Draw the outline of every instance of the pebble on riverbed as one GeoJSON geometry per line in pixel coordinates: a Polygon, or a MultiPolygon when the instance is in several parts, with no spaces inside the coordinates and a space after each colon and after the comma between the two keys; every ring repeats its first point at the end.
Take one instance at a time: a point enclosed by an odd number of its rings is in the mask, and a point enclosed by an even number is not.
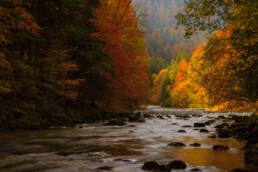
{"type": "Polygon", "coordinates": [[[182,133],[186,133],[186,131],[184,130],[179,130],[176,132],[182,133]]]}

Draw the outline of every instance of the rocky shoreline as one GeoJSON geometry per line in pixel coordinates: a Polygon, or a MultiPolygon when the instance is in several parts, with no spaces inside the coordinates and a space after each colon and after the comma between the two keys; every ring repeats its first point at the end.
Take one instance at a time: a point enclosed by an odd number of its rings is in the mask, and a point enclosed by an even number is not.
{"type": "MultiPolygon", "coordinates": [[[[217,120],[229,120],[234,122],[230,124],[225,122],[215,127],[217,134],[213,136],[209,136],[209,138],[221,138],[223,139],[233,137],[239,140],[246,142],[246,146],[242,149],[245,151],[245,160],[246,168],[239,168],[231,170],[230,172],[258,172],[258,115],[245,116],[241,116],[233,115],[229,117],[220,116],[216,119],[207,121],[204,123],[194,123],[194,127],[204,127],[212,124],[217,120]]],[[[177,167],[174,169],[185,169],[187,165],[183,161],[179,160],[175,160],[166,165],[161,165],[157,163],[159,162],[153,161],[149,161],[144,163],[142,167],[143,170],[150,171],[169,172],[175,167],[168,164],[179,163],[181,166],[178,168],[177,167]]],[[[225,151],[229,150],[229,148],[221,145],[214,145],[212,149],[215,151],[225,151]]],[[[173,142],[168,144],[168,146],[181,147],[187,146],[183,143],[179,142],[173,142]]],[[[191,118],[187,115],[181,115],[176,116],[179,118],[187,119],[191,118]]],[[[201,145],[198,143],[194,143],[189,146],[198,147],[201,145]]],[[[200,169],[196,168],[189,170],[192,171],[201,171],[200,169]]],[[[209,132],[208,130],[204,129],[200,129],[200,132],[209,132]]],[[[180,130],[177,132],[182,132],[185,130],[180,130]]],[[[182,126],[185,127],[192,127],[190,126],[182,126]]],[[[176,125],[175,123],[171,125],[176,125]]],[[[140,116],[140,112],[138,115],[140,116]]],[[[162,119],[162,117],[159,118],[162,119]]]]}

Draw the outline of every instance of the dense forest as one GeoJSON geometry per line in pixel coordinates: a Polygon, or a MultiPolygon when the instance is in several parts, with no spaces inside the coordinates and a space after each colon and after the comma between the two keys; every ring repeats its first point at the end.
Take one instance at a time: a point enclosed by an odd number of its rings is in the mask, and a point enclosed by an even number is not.
{"type": "Polygon", "coordinates": [[[227,110],[250,111],[257,112],[258,80],[258,59],[257,52],[258,36],[257,27],[258,23],[257,8],[258,4],[256,0],[244,1],[225,1],[215,0],[211,1],[207,0],[200,1],[194,0],[188,0],[182,11],[178,13],[176,17],[178,26],[184,26],[185,30],[185,36],[189,38],[198,31],[208,31],[211,35],[206,43],[199,45],[189,59],[180,55],[167,69],[162,69],[154,79],[152,102],[160,104],[164,106],[173,107],[190,108],[209,108],[215,110],[227,110]]]}
{"type": "Polygon", "coordinates": [[[145,39],[147,46],[148,53],[151,59],[150,66],[150,74],[157,74],[162,69],[167,68],[171,63],[171,62],[176,60],[178,55],[184,55],[186,59],[190,56],[196,47],[204,42],[206,37],[204,36],[203,32],[196,34],[190,39],[185,38],[184,35],[183,27],[176,28],[176,21],[175,15],[183,8],[184,4],[184,0],[135,0],[137,14],[141,17],[141,26],[145,33],[145,39]]]}
{"type": "Polygon", "coordinates": [[[144,104],[153,103],[168,107],[195,108],[209,108],[215,110],[232,110],[257,112],[258,81],[257,52],[257,7],[258,3],[254,0],[246,2],[242,0],[235,1],[207,0],[152,0],[49,0],[42,1],[35,0],[0,0],[0,100],[1,106],[0,127],[5,128],[38,128],[55,125],[69,125],[82,122],[108,118],[113,115],[132,111],[144,104]]]}
{"type": "Polygon", "coordinates": [[[58,172],[63,171],[84,172],[96,172],[107,171],[120,172],[145,171],[166,172],[177,171],[258,172],[258,0],[0,0],[0,171],[31,172],[58,172]]]}
{"type": "Polygon", "coordinates": [[[116,113],[130,111],[146,101],[149,87],[148,65],[149,59],[147,55],[143,35],[139,27],[139,21],[134,12],[135,8],[130,1],[124,0],[120,1],[112,0],[46,0],[42,1],[34,0],[0,0],[0,109],[1,113],[0,124],[3,128],[27,128],[37,128],[55,125],[66,125],[103,118],[111,113],[116,113]]]}

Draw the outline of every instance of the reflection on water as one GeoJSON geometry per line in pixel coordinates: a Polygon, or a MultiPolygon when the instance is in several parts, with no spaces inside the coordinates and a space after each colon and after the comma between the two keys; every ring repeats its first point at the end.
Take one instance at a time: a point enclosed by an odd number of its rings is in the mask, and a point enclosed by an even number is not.
{"type": "MultiPolygon", "coordinates": [[[[220,169],[225,170],[225,171],[230,170],[233,168],[242,168],[245,166],[244,163],[244,153],[238,150],[236,151],[213,151],[212,149],[206,148],[191,148],[189,149],[175,149],[171,150],[171,158],[174,158],[183,160],[192,166],[215,166],[220,169]]],[[[167,156],[170,156],[169,152],[168,154],[167,152],[167,156]]]]}
{"type": "Polygon", "coordinates": [[[141,166],[146,161],[155,160],[161,163],[165,164],[173,160],[178,159],[185,161],[189,167],[184,171],[188,171],[192,168],[196,167],[200,168],[204,171],[224,172],[236,168],[244,167],[244,152],[240,149],[244,147],[244,143],[238,141],[232,138],[228,139],[214,139],[207,137],[215,133],[215,126],[224,121],[217,121],[213,124],[205,127],[211,133],[201,133],[192,127],[183,128],[182,126],[187,125],[193,126],[193,122],[204,122],[213,118],[219,115],[228,115],[224,113],[207,113],[203,110],[190,110],[168,109],[150,107],[145,113],[157,115],[168,115],[165,120],[157,118],[150,119],[143,123],[138,124],[134,123],[135,127],[124,126],[114,127],[110,127],[97,124],[84,125],[83,128],[69,128],[40,131],[5,133],[0,134],[0,171],[43,171],[60,172],[64,171],[87,172],[97,172],[106,169],[117,172],[141,172],[141,166]],[[230,151],[213,151],[211,146],[218,144],[230,147],[230,151]],[[169,147],[168,143],[177,141],[182,142],[187,145],[183,148],[177,148],[169,147]],[[192,117],[187,120],[182,119],[178,116],[188,114],[192,117]],[[196,142],[201,144],[201,147],[195,148],[188,145],[196,142]],[[186,133],[177,133],[181,129],[185,129],[186,133]],[[170,125],[175,122],[179,125],[170,125]]]}

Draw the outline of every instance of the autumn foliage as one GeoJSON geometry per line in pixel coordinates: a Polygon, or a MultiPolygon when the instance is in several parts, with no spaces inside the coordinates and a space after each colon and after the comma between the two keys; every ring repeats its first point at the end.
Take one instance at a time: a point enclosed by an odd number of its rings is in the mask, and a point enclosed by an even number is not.
{"type": "Polygon", "coordinates": [[[146,102],[149,84],[148,67],[149,62],[142,33],[139,28],[139,19],[134,12],[135,8],[130,0],[99,0],[95,1],[87,0],[66,1],[10,0],[0,0],[0,100],[1,106],[0,127],[15,128],[35,128],[52,125],[68,125],[85,121],[92,121],[106,118],[109,114],[130,111],[146,102]]]}
{"type": "Polygon", "coordinates": [[[144,101],[147,97],[149,83],[147,69],[148,71],[148,60],[143,39],[143,35],[139,29],[139,22],[137,17],[134,13],[135,8],[129,0],[111,0],[107,1],[101,1],[101,7],[93,12],[98,17],[92,20],[99,32],[92,35],[104,41],[104,45],[103,50],[109,55],[110,59],[109,63],[113,69],[114,74],[110,73],[104,73],[108,83],[107,90],[104,94],[103,99],[106,105],[111,106],[125,105],[126,104],[132,106],[144,101]]]}
{"type": "MultiPolygon", "coordinates": [[[[257,68],[254,67],[257,60],[255,57],[250,56],[246,62],[241,59],[241,52],[239,52],[228,42],[230,35],[230,30],[225,31],[218,30],[215,35],[212,36],[206,44],[197,47],[188,63],[184,58],[178,63],[179,69],[173,68],[163,69],[172,71],[176,69],[176,73],[170,72],[170,78],[175,78],[175,82],[171,85],[170,93],[169,97],[170,101],[170,106],[188,108],[209,108],[213,110],[221,110],[252,111],[257,112],[257,101],[255,88],[252,88],[256,81],[248,77],[255,76],[253,72],[257,73],[257,68]],[[245,77],[242,78],[244,73],[245,77]]],[[[154,88],[162,85],[160,84],[156,84],[154,88]]],[[[160,95],[158,92],[155,96],[160,95]]],[[[158,75],[155,80],[158,80],[158,75]]]]}

